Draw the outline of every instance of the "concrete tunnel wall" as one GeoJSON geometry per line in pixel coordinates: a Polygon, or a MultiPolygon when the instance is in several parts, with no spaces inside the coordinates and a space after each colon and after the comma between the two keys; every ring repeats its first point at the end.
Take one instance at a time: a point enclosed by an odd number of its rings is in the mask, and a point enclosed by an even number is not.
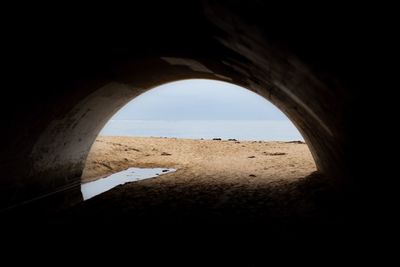
{"type": "MultiPolygon", "coordinates": [[[[74,47],[73,53],[62,56],[44,68],[50,76],[55,65],[58,73],[48,79],[43,78],[36,86],[36,97],[32,95],[32,102],[22,107],[11,117],[13,121],[24,120],[22,126],[11,121],[6,135],[13,136],[15,141],[8,144],[8,154],[2,153],[3,173],[7,174],[0,184],[3,208],[16,207],[23,203],[40,202],[47,209],[66,207],[82,200],[80,189],[80,179],[90,148],[101,129],[117,110],[139,94],[161,84],[182,79],[203,78],[222,80],[245,87],[268,99],[285,113],[302,133],[314,157],[318,170],[322,172],[334,183],[344,183],[352,179],[351,162],[346,154],[350,152],[347,145],[351,140],[348,132],[349,106],[353,98],[353,91],[342,86],[334,72],[326,75],[324,67],[317,69],[296,53],[296,42],[292,48],[275,35],[268,35],[269,25],[253,22],[249,24],[245,14],[235,13],[235,7],[208,4],[200,6],[188,6],[187,23],[195,30],[189,35],[174,26],[182,21],[169,21],[168,29],[175,29],[165,38],[164,25],[147,26],[152,35],[138,31],[138,36],[143,33],[143,43],[139,44],[127,40],[128,44],[120,46],[117,53],[107,50],[109,43],[98,49],[103,53],[84,57],[88,50],[79,46],[74,47]]],[[[37,74],[33,69],[31,75],[37,74]]]]}

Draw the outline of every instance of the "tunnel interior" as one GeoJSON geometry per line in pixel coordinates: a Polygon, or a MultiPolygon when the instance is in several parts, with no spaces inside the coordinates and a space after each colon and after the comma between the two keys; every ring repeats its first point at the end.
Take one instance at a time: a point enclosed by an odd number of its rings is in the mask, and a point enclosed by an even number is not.
{"type": "MultiPolygon", "coordinates": [[[[99,20],[92,24],[79,17],[76,24],[61,16],[48,18],[59,26],[56,32],[52,31],[45,22],[37,20],[30,25],[24,24],[21,29],[26,39],[34,32],[31,27],[36,27],[35,35],[36,43],[21,44],[20,53],[12,58],[14,63],[20,62],[10,77],[22,75],[23,98],[9,116],[6,129],[2,133],[8,141],[1,156],[3,175],[0,184],[2,210],[8,211],[34,205],[48,211],[64,209],[82,201],[80,190],[80,179],[90,148],[99,132],[112,115],[133,98],[150,89],[165,83],[183,79],[211,79],[229,82],[246,88],[269,100],[288,116],[299,130],[308,144],[316,163],[318,171],[324,175],[324,181],[339,188],[350,187],[357,183],[357,178],[354,174],[357,166],[353,161],[353,155],[358,153],[351,145],[354,137],[352,125],[354,118],[352,109],[356,104],[358,87],[353,87],[352,79],[348,79],[351,66],[344,63],[349,53],[329,30],[338,31],[328,25],[324,35],[314,35],[317,30],[306,23],[290,27],[273,23],[271,18],[266,19],[259,10],[266,7],[257,1],[238,6],[233,3],[216,3],[212,1],[194,1],[178,8],[172,4],[160,4],[167,12],[156,11],[149,6],[138,7],[135,12],[147,12],[158,19],[144,24],[139,18],[121,19],[113,24],[104,24],[99,20]],[[331,51],[339,51],[340,57],[332,57],[331,51]]],[[[7,99],[21,99],[19,92],[10,90],[7,99]]]]}
{"type": "MultiPolygon", "coordinates": [[[[64,118],[53,121],[44,131],[33,147],[30,157],[35,159],[31,170],[41,177],[52,176],[52,183],[57,191],[63,186],[65,181],[70,185],[78,183],[90,148],[98,134],[108,120],[122,107],[133,98],[149,89],[161,84],[155,83],[150,85],[146,88],[140,88],[122,81],[112,81],[97,89],[79,102],[66,114],[64,118]]],[[[331,129],[317,116],[320,112],[314,112],[299,98],[284,91],[280,93],[289,100],[279,101],[279,94],[272,93],[267,87],[254,86],[251,82],[246,84],[250,90],[266,98],[283,110],[303,134],[309,145],[319,170],[329,172],[329,167],[337,161],[328,152],[332,153],[327,145],[329,140],[335,140],[331,129]]],[[[228,81],[234,80],[222,74],[213,72],[200,62],[193,59],[179,58],[160,58],[157,63],[163,65],[162,70],[179,68],[179,73],[187,72],[188,77],[193,78],[205,77],[228,81]]],[[[167,81],[173,81],[174,75],[167,81]]],[[[337,170],[336,164],[332,169],[337,170]]],[[[285,79],[282,83],[289,83],[285,79]]],[[[302,84],[297,80],[295,84],[302,84]]]]}

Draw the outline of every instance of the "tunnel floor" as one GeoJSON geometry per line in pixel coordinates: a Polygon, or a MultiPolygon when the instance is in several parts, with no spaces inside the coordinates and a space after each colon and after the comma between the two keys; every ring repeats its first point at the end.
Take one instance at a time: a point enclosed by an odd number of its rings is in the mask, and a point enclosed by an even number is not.
{"type": "Polygon", "coordinates": [[[87,182],[95,180],[109,173],[113,173],[130,166],[135,162],[138,167],[151,167],[176,168],[177,172],[165,174],[155,178],[120,185],[108,191],[55,214],[41,214],[27,206],[24,210],[26,214],[12,218],[6,228],[30,233],[40,231],[44,233],[56,232],[60,229],[84,234],[88,231],[96,234],[109,233],[117,229],[137,233],[138,229],[155,230],[176,229],[171,226],[178,225],[180,230],[190,228],[188,234],[192,235],[194,229],[208,225],[223,225],[224,229],[228,229],[227,225],[249,225],[258,227],[244,227],[251,230],[258,236],[262,230],[262,236],[280,240],[341,240],[345,237],[354,236],[354,229],[360,225],[359,220],[354,221],[355,208],[347,202],[345,196],[327,181],[333,181],[315,170],[311,156],[304,162],[304,152],[309,152],[305,144],[301,142],[276,142],[192,140],[169,140],[162,138],[116,138],[99,138],[89,156],[83,179],[87,182]]]}
{"type": "MultiPolygon", "coordinates": [[[[155,186],[150,183],[151,179],[118,187],[84,202],[61,214],[62,225],[68,229],[76,229],[84,235],[88,233],[92,234],[101,235],[105,232],[112,235],[127,236],[151,236],[157,240],[167,234],[169,241],[178,238],[200,238],[214,236],[227,236],[231,238],[255,238],[267,243],[295,241],[304,244],[324,244],[328,242],[340,243],[344,240],[351,240],[357,243],[363,235],[360,231],[360,224],[352,221],[352,209],[346,206],[346,202],[324,183],[324,177],[316,172],[308,176],[296,180],[268,183],[263,186],[253,187],[246,183],[198,183],[194,182],[178,185],[174,183],[165,183],[161,186],[155,186]]],[[[61,223],[58,219],[56,224],[61,223]]]]}
{"type": "Polygon", "coordinates": [[[325,182],[324,176],[315,171],[314,163],[306,145],[301,142],[274,142],[193,140],[150,138],[99,137],[96,142],[89,156],[84,174],[83,181],[91,181],[100,175],[121,170],[135,162],[138,167],[169,167],[178,169],[175,173],[168,174],[152,179],[121,185],[111,190],[79,204],[61,214],[66,220],[75,223],[89,220],[91,225],[107,225],[124,222],[133,225],[166,224],[260,224],[274,230],[288,228],[296,232],[298,228],[303,229],[317,225],[339,225],[343,223],[343,213],[337,197],[325,182]]]}
{"type": "Polygon", "coordinates": [[[349,226],[348,222],[354,210],[328,182],[325,176],[315,170],[315,166],[310,154],[308,164],[299,164],[304,161],[303,153],[310,153],[303,142],[293,142],[287,143],[198,140],[194,146],[190,140],[170,140],[159,138],[116,140],[99,137],[89,157],[83,177],[84,181],[91,181],[106,174],[120,171],[136,162],[136,167],[149,168],[153,167],[174,168],[176,172],[163,175],[153,179],[143,180],[118,186],[108,191],[55,214],[41,214],[29,207],[24,208],[25,214],[10,220],[9,228],[18,231],[25,229],[29,232],[41,231],[46,232],[62,229],[76,233],[100,235],[105,232],[123,231],[135,235],[144,230],[154,233],[174,230],[191,235],[196,234],[198,227],[221,225],[226,232],[231,224],[235,226],[235,234],[242,229],[252,230],[253,234],[281,240],[325,239],[336,238],[338,233],[349,232],[353,224],[349,226]],[[243,227],[239,225],[250,225],[258,227],[243,227]],[[282,165],[275,165],[280,161],[282,165]]]}

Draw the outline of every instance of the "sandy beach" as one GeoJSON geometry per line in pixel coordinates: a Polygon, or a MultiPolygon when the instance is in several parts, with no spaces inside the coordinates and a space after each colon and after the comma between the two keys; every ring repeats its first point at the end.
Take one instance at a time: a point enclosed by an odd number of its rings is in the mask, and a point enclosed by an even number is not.
{"type": "Polygon", "coordinates": [[[339,221],[327,216],[328,204],[336,201],[324,182],[323,176],[317,172],[313,159],[306,144],[297,141],[289,142],[276,142],[221,140],[198,140],[162,138],[99,137],[93,146],[83,176],[83,182],[88,182],[131,167],[149,167],[174,168],[178,171],[153,178],[121,185],[79,204],[68,212],[68,218],[89,218],[94,223],[113,224],[117,222],[129,224],[177,224],[262,223],[270,226],[271,232],[279,231],[288,222],[297,229],[300,225],[313,227],[314,220],[322,222],[331,220],[339,221]]]}
{"type": "Polygon", "coordinates": [[[200,140],[165,138],[138,137],[99,137],[94,144],[88,158],[82,178],[83,182],[91,181],[131,167],[157,167],[174,168],[178,171],[152,180],[156,183],[166,180],[170,182],[179,183],[203,182],[208,183],[248,183],[254,185],[268,183],[281,180],[292,180],[307,176],[316,170],[314,162],[306,144],[299,142],[277,142],[222,140],[200,140]]]}

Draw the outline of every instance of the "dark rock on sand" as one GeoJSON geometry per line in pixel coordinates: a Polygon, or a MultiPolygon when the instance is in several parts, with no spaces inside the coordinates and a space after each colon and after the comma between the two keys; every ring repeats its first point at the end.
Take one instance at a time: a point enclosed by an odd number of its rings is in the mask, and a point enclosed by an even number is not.
{"type": "Polygon", "coordinates": [[[163,153],[162,151],[161,156],[171,156],[172,154],[164,152],[163,153]]]}
{"type": "Polygon", "coordinates": [[[250,156],[247,158],[255,158],[255,156],[250,156]]]}
{"type": "Polygon", "coordinates": [[[289,141],[284,143],[293,144],[305,144],[305,142],[301,141],[289,141]]]}
{"type": "Polygon", "coordinates": [[[264,155],[273,156],[278,156],[285,155],[288,153],[280,152],[271,153],[267,152],[263,152],[264,155]]]}

